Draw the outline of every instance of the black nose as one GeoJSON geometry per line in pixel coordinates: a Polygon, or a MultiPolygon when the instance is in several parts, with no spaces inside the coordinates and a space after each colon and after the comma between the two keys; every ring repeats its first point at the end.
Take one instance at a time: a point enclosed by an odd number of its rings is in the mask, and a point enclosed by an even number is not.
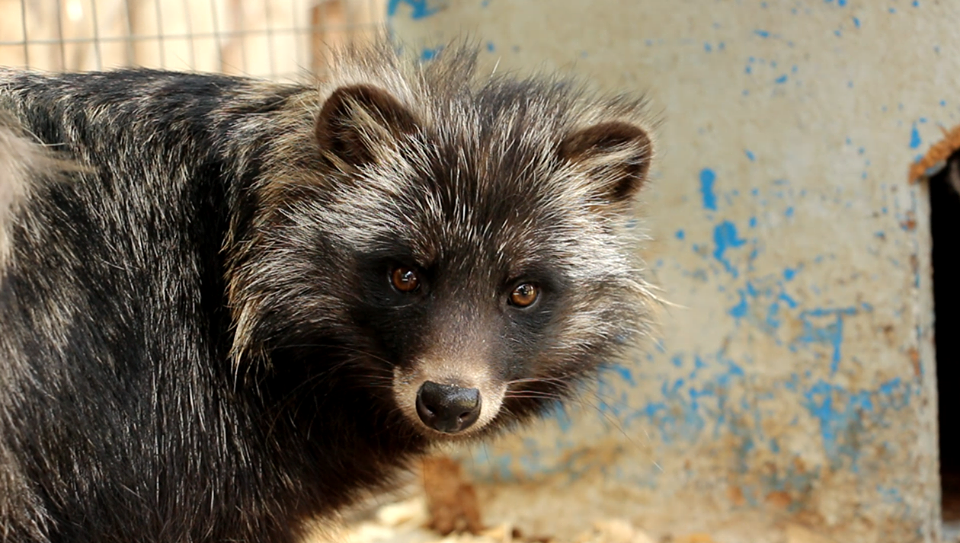
{"type": "Polygon", "coordinates": [[[439,384],[427,381],[420,387],[417,397],[416,406],[419,417],[428,427],[441,432],[455,434],[471,426],[478,419],[481,408],[481,399],[479,390],[475,388],[464,388],[456,386],[439,384]]]}

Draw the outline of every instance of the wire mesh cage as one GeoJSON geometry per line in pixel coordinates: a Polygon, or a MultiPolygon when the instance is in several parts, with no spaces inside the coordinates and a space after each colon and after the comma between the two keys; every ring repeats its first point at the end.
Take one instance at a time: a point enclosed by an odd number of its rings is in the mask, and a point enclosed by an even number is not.
{"type": "Polygon", "coordinates": [[[239,74],[285,80],[299,80],[323,73],[332,48],[371,39],[382,25],[386,8],[383,0],[0,0],[0,66],[23,67],[53,71],[79,71],[107,69],[126,66],[239,74]]]}

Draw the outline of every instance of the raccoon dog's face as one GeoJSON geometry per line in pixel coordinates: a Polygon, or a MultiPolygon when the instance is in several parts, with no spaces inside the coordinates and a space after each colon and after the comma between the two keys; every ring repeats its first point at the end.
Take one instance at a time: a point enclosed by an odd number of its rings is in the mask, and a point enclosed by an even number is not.
{"type": "Polygon", "coordinates": [[[642,327],[646,313],[646,288],[621,228],[647,173],[652,148],[646,131],[635,122],[636,104],[616,100],[598,105],[583,103],[581,96],[570,89],[534,82],[499,81],[478,89],[419,101],[367,84],[341,86],[324,100],[312,133],[328,172],[324,178],[291,182],[277,199],[276,212],[264,224],[263,246],[256,261],[255,298],[238,303],[238,336],[268,349],[297,345],[324,345],[325,352],[301,351],[320,372],[350,373],[355,391],[387,419],[429,438],[475,434],[527,416],[562,397],[642,327]]]}

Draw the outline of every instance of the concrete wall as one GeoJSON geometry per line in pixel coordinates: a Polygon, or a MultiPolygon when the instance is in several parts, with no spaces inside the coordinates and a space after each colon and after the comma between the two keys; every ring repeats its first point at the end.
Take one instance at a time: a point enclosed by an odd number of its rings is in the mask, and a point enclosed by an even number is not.
{"type": "Polygon", "coordinates": [[[659,338],[605,374],[596,394],[527,433],[464,454],[484,482],[489,520],[514,519],[529,529],[553,533],[582,527],[593,512],[627,517],[654,532],[709,532],[719,541],[775,541],[803,529],[834,541],[931,542],[939,533],[939,494],[927,189],[907,183],[907,166],[960,117],[958,66],[960,3],[930,0],[693,1],[539,0],[390,0],[392,31],[427,58],[454,36],[468,32],[482,45],[485,62],[499,70],[562,69],[581,73],[603,88],[646,91],[666,121],[659,136],[660,154],[646,206],[647,224],[656,241],[649,246],[647,259],[668,300],[680,306],[665,310],[659,338]]]}

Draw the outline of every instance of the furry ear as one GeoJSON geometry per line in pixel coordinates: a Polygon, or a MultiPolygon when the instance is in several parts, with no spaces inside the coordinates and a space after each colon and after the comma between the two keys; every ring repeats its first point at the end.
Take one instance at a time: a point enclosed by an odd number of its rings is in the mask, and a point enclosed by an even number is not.
{"type": "Polygon", "coordinates": [[[583,168],[598,186],[599,191],[604,199],[614,203],[622,203],[634,196],[642,186],[647,176],[652,156],[652,142],[646,131],[638,126],[620,121],[608,121],[574,131],[561,142],[558,151],[560,158],[583,168]]]}
{"type": "Polygon", "coordinates": [[[370,85],[353,85],[337,88],[325,102],[316,121],[315,134],[323,152],[331,154],[348,165],[359,166],[373,161],[376,156],[376,146],[395,140],[404,134],[412,134],[418,132],[418,124],[412,112],[386,91],[370,85]]]}

